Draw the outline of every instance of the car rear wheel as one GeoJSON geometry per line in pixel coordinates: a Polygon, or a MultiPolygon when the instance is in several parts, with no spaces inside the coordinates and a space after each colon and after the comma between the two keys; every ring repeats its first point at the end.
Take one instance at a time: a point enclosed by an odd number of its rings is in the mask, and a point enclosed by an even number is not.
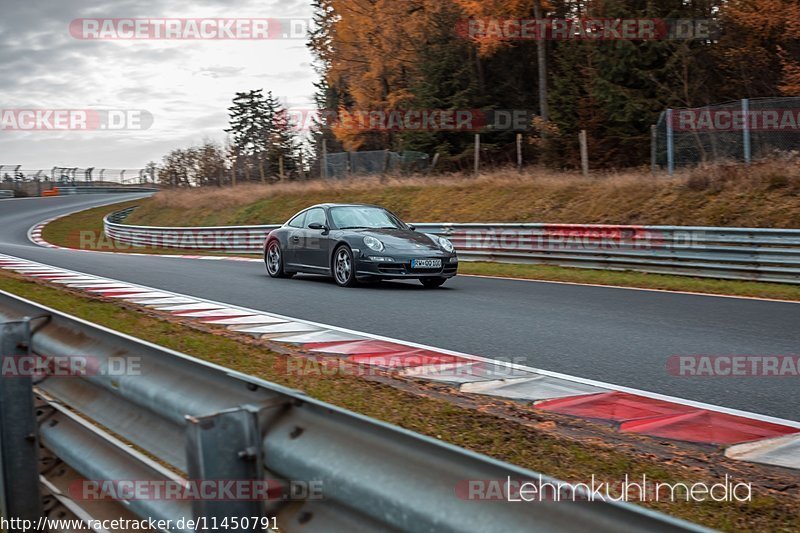
{"type": "Polygon", "coordinates": [[[421,278],[420,281],[425,288],[436,288],[441,286],[448,280],[445,278],[421,278]]]}
{"type": "Polygon", "coordinates": [[[265,262],[268,273],[272,278],[289,278],[293,276],[293,273],[288,273],[285,271],[282,251],[281,252],[280,244],[277,240],[273,240],[268,244],[266,253],[265,254],[265,262]]]}
{"type": "Polygon", "coordinates": [[[332,270],[334,279],[339,286],[346,287],[354,287],[357,283],[355,273],[355,269],[352,252],[348,246],[342,245],[335,250],[333,257],[333,266],[332,270]]]}

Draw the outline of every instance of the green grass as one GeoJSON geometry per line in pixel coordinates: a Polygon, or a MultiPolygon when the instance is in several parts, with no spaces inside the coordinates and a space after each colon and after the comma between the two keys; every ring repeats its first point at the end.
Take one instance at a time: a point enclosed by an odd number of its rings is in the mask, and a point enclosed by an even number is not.
{"type": "MultiPolygon", "coordinates": [[[[288,356],[270,351],[267,347],[228,334],[212,333],[161,319],[125,304],[108,302],[26,279],[21,276],[0,270],[0,288],[90,321],[219,364],[280,384],[302,390],[315,398],[484,454],[572,482],[587,481],[591,474],[606,480],[621,480],[626,474],[639,479],[644,473],[651,479],[666,482],[716,482],[722,477],[718,468],[709,461],[685,461],[679,452],[668,458],[604,442],[602,434],[577,438],[560,434],[556,428],[565,421],[540,413],[526,424],[495,416],[486,409],[471,409],[437,397],[422,386],[414,392],[406,385],[403,389],[349,375],[297,375],[287,371],[288,356]]],[[[749,504],[739,503],[724,504],[648,502],[646,506],[714,528],[726,530],[797,531],[800,527],[796,489],[780,494],[765,485],[754,488],[755,500],[749,504]]],[[[755,470],[740,469],[751,474],[755,470]]]]}

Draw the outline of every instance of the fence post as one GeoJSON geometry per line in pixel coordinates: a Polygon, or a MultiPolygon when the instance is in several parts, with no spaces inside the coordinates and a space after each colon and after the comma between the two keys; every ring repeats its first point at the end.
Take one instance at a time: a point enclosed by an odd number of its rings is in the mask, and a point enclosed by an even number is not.
{"type": "MultiPolygon", "coordinates": [[[[0,515],[6,518],[16,518],[36,522],[42,514],[38,474],[38,428],[34,407],[32,387],[32,376],[12,375],[0,377],[0,515]]],[[[4,363],[5,359],[30,355],[30,323],[28,318],[24,320],[0,324],[0,363],[4,363]]],[[[15,531],[22,531],[21,527],[15,531]]]]}
{"type": "Polygon", "coordinates": [[[667,159],[668,173],[671,177],[674,173],[675,162],[674,159],[674,137],[672,116],[673,114],[673,110],[668,108],[666,111],[666,121],[667,143],[667,159]]]}
{"type": "Polygon", "coordinates": [[[232,170],[231,183],[232,187],[236,187],[237,185],[237,164],[239,156],[238,149],[235,152],[235,154],[232,165],[232,170]]]}
{"type": "Polygon", "coordinates": [[[579,135],[581,162],[582,173],[585,178],[589,176],[588,144],[587,139],[587,134],[586,130],[581,130],[579,135]]]}
{"type": "Polygon", "coordinates": [[[440,153],[436,152],[433,158],[430,166],[428,170],[428,175],[432,174],[438,162],[440,157],[440,153]]]}
{"type": "Polygon", "coordinates": [[[520,173],[522,170],[523,163],[522,144],[523,136],[521,133],[517,133],[516,138],[517,160],[517,168],[520,173]]]}
{"type": "Polygon", "coordinates": [[[299,150],[298,154],[299,166],[299,178],[301,181],[305,180],[304,159],[302,150],[299,150]]]}
{"type": "Polygon", "coordinates": [[[480,167],[480,134],[475,134],[474,153],[474,175],[478,175],[480,167]]]}
{"type": "Polygon", "coordinates": [[[327,167],[327,140],[323,138],[322,141],[322,147],[321,170],[321,177],[326,180],[328,176],[327,167]]]}
{"type": "Polygon", "coordinates": [[[657,125],[653,124],[650,128],[651,132],[651,173],[655,174],[657,171],[657,125]]]}
{"type": "Polygon", "coordinates": [[[741,102],[743,117],[743,143],[744,159],[745,163],[750,164],[752,159],[751,148],[751,137],[749,117],[749,99],[744,98],[741,102]]]}

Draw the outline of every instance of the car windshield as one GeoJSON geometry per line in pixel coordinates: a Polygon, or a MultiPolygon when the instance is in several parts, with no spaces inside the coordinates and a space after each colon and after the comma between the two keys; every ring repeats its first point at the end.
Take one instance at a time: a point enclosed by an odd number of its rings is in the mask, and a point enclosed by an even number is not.
{"type": "Polygon", "coordinates": [[[384,209],[375,207],[345,206],[346,207],[335,207],[330,210],[330,214],[333,222],[339,229],[403,229],[404,225],[390,213],[384,209]]]}

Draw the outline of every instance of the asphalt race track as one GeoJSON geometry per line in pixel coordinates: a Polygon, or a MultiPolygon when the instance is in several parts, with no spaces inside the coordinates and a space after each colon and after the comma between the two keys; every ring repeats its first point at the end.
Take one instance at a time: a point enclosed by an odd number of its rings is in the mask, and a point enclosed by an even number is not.
{"type": "Polygon", "coordinates": [[[133,198],[129,195],[90,195],[69,197],[0,200],[0,252],[56,266],[290,316],[469,353],[510,360],[543,369],[793,420],[800,419],[800,389],[797,377],[741,377],[691,378],[671,376],[666,369],[667,358],[674,355],[797,355],[800,351],[800,304],[510,280],[457,277],[438,290],[425,290],[418,282],[394,282],[349,289],[338,288],[331,280],[304,275],[291,280],[270,280],[262,264],[227,261],[207,261],[76,252],[38,247],[27,239],[27,231],[33,224],[60,214],[105,203],[133,198]]]}

